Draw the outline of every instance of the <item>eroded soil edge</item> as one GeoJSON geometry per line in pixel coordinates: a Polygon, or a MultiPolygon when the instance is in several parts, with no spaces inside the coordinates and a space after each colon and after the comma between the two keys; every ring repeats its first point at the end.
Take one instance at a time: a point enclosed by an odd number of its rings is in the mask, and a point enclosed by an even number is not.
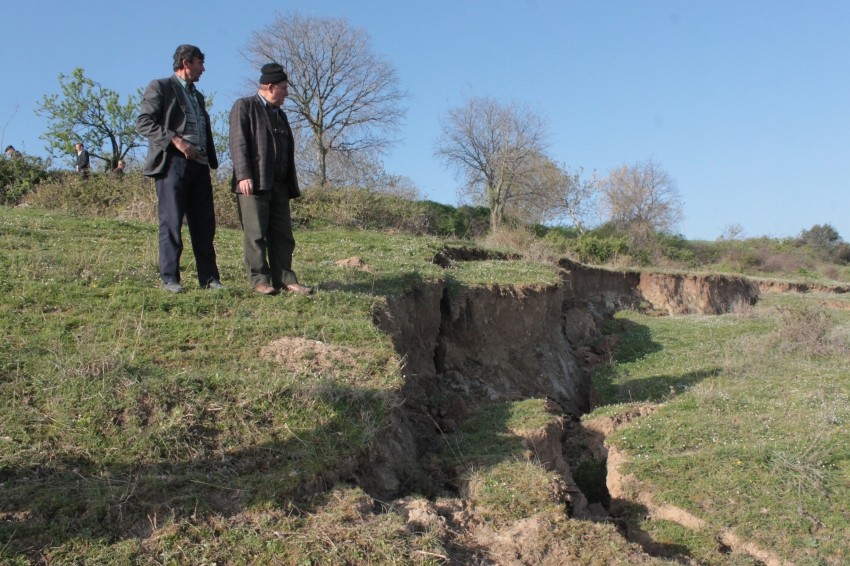
{"type": "MultiPolygon", "coordinates": [[[[419,287],[404,296],[389,299],[387,309],[377,314],[375,323],[392,337],[396,349],[404,358],[404,404],[398,412],[392,433],[382,440],[357,478],[366,491],[382,501],[394,501],[413,524],[442,525],[460,555],[469,560],[481,546],[512,544],[492,533],[473,532],[482,528],[464,504],[457,474],[440,459],[440,443],[483,405],[532,398],[545,399],[560,418],[557,426],[521,433],[530,457],[559,473],[563,481],[559,494],[570,517],[619,524],[616,514],[620,493],[605,485],[599,493],[584,493],[573,478],[579,466],[601,462],[618,461],[608,453],[601,430],[584,429],[577,418],[589,410],[594,401],[589,376],[593,366],[607,361],[617,336],[603,336],[602,325],[620,308],[638,308],[663,314],[718,314],[738,311],[755,303],[759,294],[758,284],[739,277],[646,274],[593,269],[564,260],[562,282],[557,285],[464,288],[437,283],[419,287]],[[409,493],[427,493],[429,483],[438,490],[457,492],[458,499],[439,508],[427,501],[403,496],[409,493]]],[[[622,527],[623,532],[650,553],[665,556],[645,536],[622,527]]],[[[774,559],[739,542],[736,546],[768,564],[774,559]]],[[[517,548],[502,550],[517,557],[523,553],[517,548]]],[[[651,505],[651,498],[638,503],[651,505]]],[[[723,543],[737,542],[730,536],[723,543]]]]}

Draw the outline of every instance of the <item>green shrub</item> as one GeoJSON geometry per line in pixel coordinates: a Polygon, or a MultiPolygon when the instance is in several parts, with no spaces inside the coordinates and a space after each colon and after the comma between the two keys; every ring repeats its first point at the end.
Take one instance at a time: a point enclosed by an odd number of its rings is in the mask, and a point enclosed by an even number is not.
{"type": "Polygon", "coordinates": [[[14,158],[0,158],[0,205],[16,205],[40,183],[50,178],[51,174],[48,170],[50,162],[37,157],[18,153],[14,158]]]}
{"type": "Polygon", "coordinates": [[[569,237],[564,231],[558,230],[549,230],[541,239],[557,253],[562,256],[573,250],[574,246],[575,237],[569,237]]]}
{"type": "MultiPolygon", "coordinates": [[[[59,210],[79,215],[109,217],[154,223],[158,222],[156,189],[154,180],[143,175],[138,171],[132,171],[119,178],[114,178],[106,174],[94,174],[88,179],[83,179],[72,173],[67,172],[55,174],[49,181],[41,183],[36,190],[27,195],[26,203],[50,210],[59,210]]],[[[213,182],[214,201],[217,226],[238,229],[240,225],[234,196],[230,189],[230,180],[220,180],[214,177],[213,182]]]]}
{"type": "Polygon", "coordinates": [[[581,262],[588,263],[603,264],[609,261],[618,255],[629,253],[629,248],[626,239],[621,236],[605,236],[601,237],[591,233],[587,233],[582,235],[575,241],[575,251],[581,262]]]}
{"type": "Polygon", "coordinates": [[[216,221],[217,226],[221,227],[237,229],[241,229],[241,224],[238,213],[238,208],[236,202],[236,195],[232,192],[230,179],[220,180],[213,178],[213,193],[216,221]]]}
{"type": "Polygon", "coordinates": [[[830,258],[837,263],[844,265],[850,264],[850,244],[844,242],[840,242],[833,247],[830,252],[830,258]]]}
{"type": "Polygon", "coordinates": [[[687,240],[681,235],[657,234],[657,245],[660,250],[661,255],[666,259],[692,267],[697,266],[697,258],[695,253],[690,247],[687,240]]]}
{"type": "Polygon", "coordinates": [[[120,204],[127,196],[126,187],[132,187],[132,183],[125,184],[122,180],[112,179],[108,175],[94,174],[88,179],[84,179],[72,173],[64,172],[57,175],[48,182],[42,183],[27,199],[28,204],[52,210],[60,210],[81,215],[95,215],[99,216],[110,215],[120,209],[120,204]]]}
{"type": "Polygon", "coordinates": [[[431,201],[422,201],[417,204],[421,209],[427,224],[427,233],[443,237],[454,237],[464,239],[475,239],[483,236],[489,231],[490,213],[487,207],[475,207],[467,205],[456,207],[431,201]]]}
{"type": "Polygon", "coordinates": [[[406,225],[415,224],[416,213],[413,202],[393,195],[382,194],[374,190],[345,187],[326,187],[316,186],[302,190],[302,197],[292,202],[292,213],[295,221],[303,225],[318,228],[332,226],[350,228],[375,229],[400,229],[406,225]]]}

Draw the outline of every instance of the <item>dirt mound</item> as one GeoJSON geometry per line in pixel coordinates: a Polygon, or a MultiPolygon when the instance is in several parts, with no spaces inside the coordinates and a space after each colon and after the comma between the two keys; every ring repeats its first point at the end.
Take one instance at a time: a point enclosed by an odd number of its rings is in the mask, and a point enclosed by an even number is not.
{"type": "Polygon", "coordinates": [[[334,264],[341,267],[357,269],[358,270],[367,272],[371,272],[371,267],[363,261],[360,257],[356,256],[352,256],[352,257],[340,260],[334,262],[334,264]]]}
{"type": "Polygon", "coordinates": [[[284,368],[293,372],[328,372],[341,365],[349,364],[351,359],[358,355],[355,350],[339,346],[333,346],[320,341],[296,337],[282,337],[271,342],[261,349],[260,355],[264,358],[280,363],[284,368]]]}

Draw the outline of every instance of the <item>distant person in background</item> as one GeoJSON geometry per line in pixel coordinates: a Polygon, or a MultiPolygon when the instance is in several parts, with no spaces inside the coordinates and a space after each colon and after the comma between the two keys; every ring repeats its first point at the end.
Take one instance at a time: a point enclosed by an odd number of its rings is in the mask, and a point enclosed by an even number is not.
{"type": "Polygon", "coordinates": [[[76,167],[76,172],[80,174],[83,179],[88,179],[90,172],[90,159],[89,152],[84,147],[83,143],[79,142],[75,144],[75,149],[77,154],[76,167]]]}
{"type": "Polygon", "coordinates": [[[313,289],[299,284],[291,265],[295,244],[290,213],[290,200],[300,196],[294,161],[294,138],[286,116],[280,107],[288,93],[288,78],[280,64],[270,63],[262,66],[258,94],[236,100],[230,114],[230,149],[233,168],[232,189],[237,195],[238,210],[243,230],[244,260],[249,283],[256,293],[271,295],[281,291],[309,294],[313,289]]]}
{"type": "Polygon", "coordinates": [[[14,158],[21,157],[21,153],[15,149],[13,145],[9,145],[5,148],[4,152],[6,156],[7,157],[11,159],[14,158]]]}
{"type": "Polygon", "coordinates": [[[173,57],[173,75],[152,81],[144,92],[136,125],[137,132],[149,139],[148,154],[143,166],[143,174],[155,178],[159,224],[159,267],[164,290],[176,293],[184,291],[180,281],[179,263],[183,248],[181,232],[184,214],[187,221],[196,262],[198,278],[201,288],[222,289],[213,241],[215,233],[215,217],[210,169],[216,169],[218,165],[209,116],[205,108],[205,98],[194,86],[205,70],[205,57],[198,47],[185,44],[177,47],[173,57]]]}
{"type": "Polygon", "coordinates": [[[111,177],[114,178],[119,179],[123,178],[125,171],[126,164],[123,160],[119,160],[115,168],[111,172],[111,177]]]}

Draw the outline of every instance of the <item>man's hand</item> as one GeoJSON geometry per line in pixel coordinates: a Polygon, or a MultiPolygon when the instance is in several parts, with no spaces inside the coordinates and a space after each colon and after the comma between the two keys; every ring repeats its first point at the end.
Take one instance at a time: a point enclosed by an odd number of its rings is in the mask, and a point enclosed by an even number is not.
{"type": "Polygon", "coordinates": [[[174,136],[172,142],[178,150],[182,152],[188,160],[194,160],[198,155],[196,150],[193,145],[186,141],[182,138],[178,136],[174,136]]]}
{"type": "Polygon", "coordinates": [[[244,195],[249,195],[253,194],[253,182],[251,178],[243,179],[237,182],[237,192],[244,195]]]}

